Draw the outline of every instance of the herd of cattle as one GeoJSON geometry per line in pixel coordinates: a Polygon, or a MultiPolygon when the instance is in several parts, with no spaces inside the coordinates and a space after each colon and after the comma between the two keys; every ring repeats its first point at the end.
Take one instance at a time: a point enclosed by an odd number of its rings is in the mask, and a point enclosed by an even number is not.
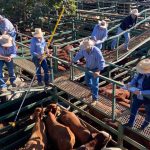
{"type": "Polygon", "coordinates": [[[79,119],[74,113],[67,110],[61,109],[58,105],[54,104],[50,104],[45,108],[41,108],[39,107],[35,109],[34,114],[30,117],[35,120],[35,124],[32,130],[32,134],[30,138],[24,147],[20,148],[20,150],[43,150],[47,149],[52,150],[58,149],[59,150],[94,150],[111,150],[113,149],[117,150],[121,150],[118,148],[106,148],[106,146],[111,139],[112,139],[111,135],[104,131],[96,132],[94,133],[89,130],[79,119]]]}

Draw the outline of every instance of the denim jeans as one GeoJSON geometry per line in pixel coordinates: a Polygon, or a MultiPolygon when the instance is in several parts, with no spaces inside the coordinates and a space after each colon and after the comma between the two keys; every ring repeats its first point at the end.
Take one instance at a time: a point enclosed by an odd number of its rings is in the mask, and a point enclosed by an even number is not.
{"type": "Polygon", "coordinates": [[[132,126],[134,125],[136,116],[138,111],[138,110],[143,103],[145,108],[146,114],[146,116],[144,121],[142,125],[143,129],[144,127],[145,129],[146,125],[147,127],[150,121],[150,101],[148,104],[146,100],[140,100],[136,98],[138,97],[134,96],[133,102],[131,108],[131,113],[128,124],[132,126]]]}
{"type": "MultiPolygon", "coordinates": [[[[99,88],[98,83],[99,85],[99,77],[97,77],[95,78],[92,73],[86,72],[85,73],[85,80],[87,85],[90,89],[92,93],[92,98],[93,100],[97,100],[99,96],[98,92],[99,88]]],[[[95,71],[93,70],[92,70],[90,71],[95,71]]]]}
{"type": "Polygon", "coordinates": [[[3,61],[5,60],[0,60],[0,88],[3,88],[7,86],[3,79],[3,76],[2,69],[5,63],[6,65],[7,66],[10,79],[10,82],[13,83],[16,79],[16,77],[14,71],[14,67],[13,60],[12,60],[9,62],[3,61]]]}
{"type": "Polygon", "coordinates": [[[49,82],[49,74],[48,67],[46,59],[43,60],[41,64],[40,65],[40,61],[37,57],[33,57],[33,59],[32,59],[36,67],[36,73],[38,82],[42,82],[41,67],[43,68],[44,72],[44,82],[47,83],[49,82]]]}
{"type": "MultiPolygon", "coordinates": [[[[125,44],[124,48],[127,49],[129,44],[130,37],[130,33],[129,32],[125,32],[124,34],[125,40],[125,44]]],[[[115,49],[117,43],[117,39],[118,38],[114,39],[111,45],[111,49],[115,49]]],[[[119,27],[117,33],[117,35],[125,31],[123,30],[119,27]]]]}

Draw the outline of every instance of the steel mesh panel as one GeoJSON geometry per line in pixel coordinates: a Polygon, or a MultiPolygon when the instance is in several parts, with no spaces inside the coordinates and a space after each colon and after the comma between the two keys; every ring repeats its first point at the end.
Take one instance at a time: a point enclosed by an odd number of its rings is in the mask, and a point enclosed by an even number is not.
{"type": "Polygon", "coordinates": [[[57,78],[55,81],[55,86],[61,89],[71,95],[79,99],[83,98],[90,94],[90,90],[89,90],[85,87],[84,87],[77,83],[69,80],[64,77],[62,78],[57,78]]]}
{"type": "Polygon", "coordinates": [[[34,63],[28,60],[24,59],[14,59],[14,64],[15,64],[24,70],[32,74],[35,74],[35,69],[36,71],[34,63]]]}
{"type": "MultiPolygon", "coordinates": [[[[136,132],[141,132],[139,133],[147,137],[148,138],[150,138],[150,123],[149,126],[144,129],[145,130],[140,131],[136,128],[142,127],[141,126],[144,121],[145,117],[143,115],[139,114],[136,116],[136,118],[135,123],[133,128],[131,128],[138,131],[136,132]]],[[[128,113],[126,113],[120,117],[116,119],[118,120],[117,121],[121,122],[123,124],[127,123],[129,119],[130,114],[129,110],[128,113]]]]}

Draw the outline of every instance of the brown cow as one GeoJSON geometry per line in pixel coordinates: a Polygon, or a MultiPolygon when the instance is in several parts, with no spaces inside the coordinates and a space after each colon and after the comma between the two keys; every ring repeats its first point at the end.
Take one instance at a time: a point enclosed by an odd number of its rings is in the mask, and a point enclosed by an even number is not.
{"type": "Polygon", "coordinates": [[[107,145],[107,144],[111,139],[112,138],[108,133],[104,131],[100,131],[100,133],[94,135],[93,141],[92,139],[90,142],[89,142],[83,145],[76,149],[77,150],[100,150],[107,145]]]}
{"type": "Polygon", "coordinates": [[[21,150],[34,150],[32,149],[39,150],[45,150],[47,147],[47,139],[45,129],[45,125],[43,121],[42,122],[43,111],[42,113],[42,108],[36,108],[34,113],[33,116],[35,120],[35,124],[32,131],[32,134],[29,140],[25,145],[23,149],[22,147],[21,150]]]}
{"type": "Polygon", "coordinates": [[[48,116],[46,120],[46,127],[48,131],[49,136],[56,144],[59,150],[71,150],[73,147],[75,143],[75,137],[71,130],[67,127],[63,125],[58,122],[57,121],[55,115],[47,109],[46,108],[46,112],[48,112],[48,116]]]}
{"type": "MultiPolygon", "coordinates": [[[[90,140],[91,136],[90,131],[82,125],[80,121],[76,115],[72,112],[70,112],[66,110],[61,109],[60,115],[61,114],[59,117],[60,121],[65,125],[68,126],[75,135],[79,141],[83,144],[84,144],[90,140]]],[[[60,112],[60,107],[55,104],[50,104],[49,107],[54,111],[52,112],[56,115],[58,112],[59,110],[60,112]]]]}

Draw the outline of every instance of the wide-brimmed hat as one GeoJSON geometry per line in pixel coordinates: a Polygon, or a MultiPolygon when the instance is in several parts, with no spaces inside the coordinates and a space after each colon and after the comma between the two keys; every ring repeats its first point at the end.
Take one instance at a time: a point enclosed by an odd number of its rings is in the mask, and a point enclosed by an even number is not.
{"type": "Polygon", "coordinates": [[[79,47],[81,48],[79,49],[89,49],[96,44],[95,43],[93,40],[89,39],[86,39],[81,42],[79,47]]]}
{"type": "Polygon", "coordinates": [[[41,28],[35,28],[35,32],[32,32],[32,35],[35,37],[44,37],[42,36],[46,33],[44,32],[42,32],[41,28]]]}
{"type": "Polygon", "coordinates": [[[98,21],[99,26],[102,28],[107,28],[107,22],[104,20],[100,21],[98,21]]]}
{"type": "Polygon", "coordinates": [[[3,20],[4,18],[1,14],[0,16],[0,20],[3,20]]]}
{"type": "Polygon", "coordinates": [[[146,74],[150,73],[150,59],[143,59],[145,60],[141,60],[137,65],[136,68],[137,72],[142,74],[146,74]]]}
{"type": "Polygon", "coordinates": [[[132,10],[131,10],[130,14],[132,14],[136,16],[139,16],[140,14],[138,11],[138,9],[134,9],[132,10]]]}
{"type": "Polygon", "coordinates": [[[4,47],[9,47],[13,46],[13,40],[11,36],[7,35],[2,35],[0,38],[0,45],[4,47]]]}

